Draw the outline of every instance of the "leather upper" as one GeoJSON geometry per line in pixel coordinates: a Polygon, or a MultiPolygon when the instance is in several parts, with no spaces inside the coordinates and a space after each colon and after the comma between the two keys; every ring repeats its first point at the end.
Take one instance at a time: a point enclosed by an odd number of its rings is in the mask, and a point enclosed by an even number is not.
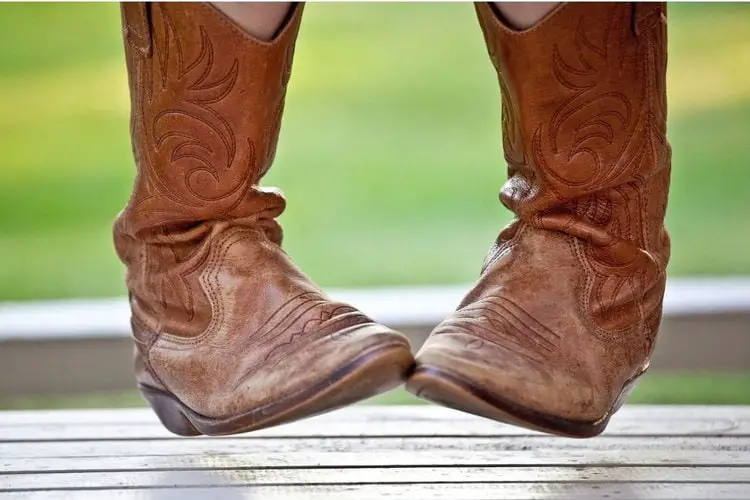
{"type": "Polygon", "coordinates": [[[560,417],[579,420],[597,420],[610,411],[624,386],[646,368],[660,321],[670,243],[664,224],[670,175],[670,149],[666,136],[666,5],[658,3],[563,3],[529,30],[517,31],[508,28],[488,3],[476,6],[489,54],[498,75],[502,99],[502,128],[508,179],[501,191],[501,200],[517,217],[500,233],[483,266],[481,278],[453,315],[437,327],[417,358],[420,365],[451,366],[451,370],[524,407],[560,417]]]}
{"type": "Polygon", "coordinates": [[[276,401],[328,380],[336,370],[371,348],[392,343],[408,347],[407,339],[377,324],[351,306],[332,301],[300,271],[280,248],[282,232],[276,220],[286,205],[280,192],[257,185],[273,160],[303,6],[295,5],[288,21],[271,42],[261,42],[247,35],[212,5],[203,3],[122,3],[123,25],[131,100],[131,130],[137,174],[132,197],[114,225],[117,253],[126,265],[136,351],[137,378],[141,384],[172,393],[193,410],[207,417],[225,417],[276,401]]]}

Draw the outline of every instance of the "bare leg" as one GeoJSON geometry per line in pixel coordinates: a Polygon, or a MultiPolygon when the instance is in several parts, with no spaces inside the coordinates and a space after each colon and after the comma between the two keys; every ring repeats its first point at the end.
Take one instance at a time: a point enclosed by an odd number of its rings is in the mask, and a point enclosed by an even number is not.
{"type": "Polygon", "coordinates": [[[540,20],[554,8],[560,2],[527,2],[523,3],[509,2],[495,2],[495,4],[504,17],[513,28],[520,29],[526,29],[532,26],[540,20]]]}
{"type": "Polygon", "coordinates": [[[255,2],[212,2],[215,6],[251,35],[261,40],[268,41],[273,38],[274,34],[276,33],[288,14],[291,3],[287,2],[277,3],[255,2]]]}

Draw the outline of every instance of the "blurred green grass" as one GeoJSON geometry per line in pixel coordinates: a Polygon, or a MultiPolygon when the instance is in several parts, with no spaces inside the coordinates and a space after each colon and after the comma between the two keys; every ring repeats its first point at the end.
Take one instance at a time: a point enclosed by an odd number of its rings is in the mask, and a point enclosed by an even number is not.
{"type": "MultiPolygon", "coordinates": [[[[496,84],[470,4],[309,4],[300,37],[278,158],[265,183],[283,187],[290,204],[282,219],[286,232],[285,247],[307,273],[324,286],[355,286],[473,281],[484,253],[509,216],[496,199],[504,177],[496,84]]],[[[127,131],[128,100],[116,4],[0,4],[0,138],[0,172],[0,300],[123,295],[122,268],[112,252],[110,223],[127,198],[134,174],[127,131]]],[[[674,148],[674,175],[668,222],[675,242],[671,274],[750,273],[746,249],[750,244],[750,183],[747,176],[750,128],[750,40],[746,35],[750,4],[675,4],[670,7],[670,135],[674,148]]]]}

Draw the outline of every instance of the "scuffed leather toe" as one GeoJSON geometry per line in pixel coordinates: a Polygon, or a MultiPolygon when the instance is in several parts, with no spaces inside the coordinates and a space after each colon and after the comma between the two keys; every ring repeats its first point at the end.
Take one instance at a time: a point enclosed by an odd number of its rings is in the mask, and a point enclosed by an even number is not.
{"type": "Polygon", "coordinates": [[[417,355],[416,371],[439,371],[471,385],[477,393],[481,393],[488,401],[503,401],[507,404],[523,408],[530,412],[553,415],[573,421],[591,422],[600,420],[608,411],[608,402],[595,399],[596,392],[590,381],[582,373],[578,378],[563,370],[560,365],[543,359],[534,359],[524,355],[519,355],[518,346],[512,344],[502,345],[467,334],[446,333],[431,336],[417,355]]]}

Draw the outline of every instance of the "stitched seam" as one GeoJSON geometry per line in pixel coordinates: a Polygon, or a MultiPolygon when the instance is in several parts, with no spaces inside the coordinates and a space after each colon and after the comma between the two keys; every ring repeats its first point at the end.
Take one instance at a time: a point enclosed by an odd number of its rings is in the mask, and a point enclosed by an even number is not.
{"type": "MultiPolygon", "coordinates": [[[[151,335],[152,339],[146,346],[145,352],[141,352],[140,354],[149,373],[152,377],[166,389],[168,388],[161,377],[156,371],[150,359],[151,351],[161,337],[161,332],[156,332],[151,335]]],[[[132,316],[132,322],[146,332],[152,330],[146,326],[145,323],[135,316],[132,316]]],[[[134,342],[141,343],[134,336],[134,342]]]]}
{"type": "MultiPolygon", "coordinates": [[[[183,337],[163,331],[164,338],[181,345],[186,346],[190,346],[195,345],[203,341],[216,330],[217,316],[223,316],[222,306],[217,294],[217,286],[202,287],[207,296],[211,310],[211,319],[205,330],[201,333],[193,337],[183,337]]],[[[212,275],[232,245],[227,245],[228,240],[232,233],[238,232],[230,230],[220,236],[211,252],[211,256],[204,271],[205,275],[212,275]]]]}

